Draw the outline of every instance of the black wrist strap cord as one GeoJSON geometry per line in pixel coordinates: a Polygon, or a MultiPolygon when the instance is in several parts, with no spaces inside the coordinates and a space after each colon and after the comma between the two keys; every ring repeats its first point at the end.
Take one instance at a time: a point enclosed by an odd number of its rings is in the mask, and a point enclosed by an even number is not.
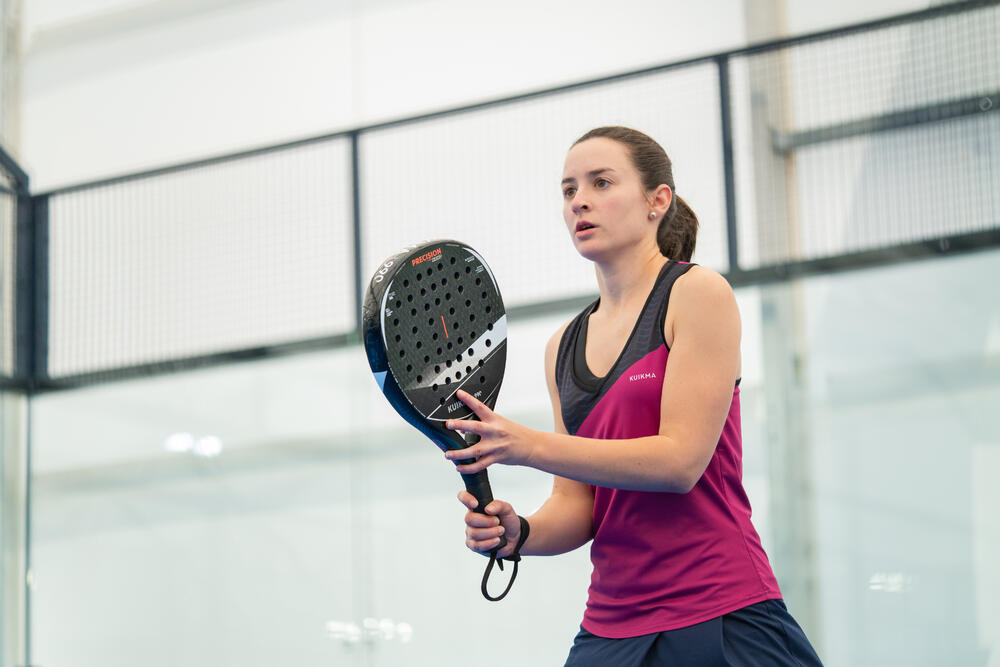
{"type": "Polygon", "coordinates": [[[484,597],[490,601],[497,601],[501,600],[505,597],[512,587],[517,575],[519,562],[521,558],[519,553],[522,546],[526,540],[530,531],[530,526],[528,522],[525,518],[518,515],[520,526],[520,534],[514,550],[510,555],[504,558],[497,558],[498,548],[490,553],[490,559],[483,576],[481,587],[481,591],[484,597]],[[514,564],[510,579],[505,589],[499,596],[494,597],[490,595],[487,589],[487,583],[495,563],[501,571],[504,569],[503,560],[512,561],[514,564]]]}

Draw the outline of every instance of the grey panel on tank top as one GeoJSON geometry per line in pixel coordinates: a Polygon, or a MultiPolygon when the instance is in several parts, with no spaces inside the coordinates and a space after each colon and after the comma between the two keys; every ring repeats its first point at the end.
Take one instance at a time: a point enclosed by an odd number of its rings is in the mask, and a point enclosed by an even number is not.
{"type": "Polygon", "coordinates": [[[596,300],[575,317],[565,330],[560,341],[556,364],[556,378],[563,422],[569,434],[575,434],[591,411],[626,370],[652,351],[665,344],[663,325],[672,286],[677,279],[695,265],[668,260],[661,269],[640,314],[629,339],[619,358],[606,376],[602,378],[597,377],[587,368],[585,360],[585,349],[588,318],[598,307],[600,300],[596,300]]]}

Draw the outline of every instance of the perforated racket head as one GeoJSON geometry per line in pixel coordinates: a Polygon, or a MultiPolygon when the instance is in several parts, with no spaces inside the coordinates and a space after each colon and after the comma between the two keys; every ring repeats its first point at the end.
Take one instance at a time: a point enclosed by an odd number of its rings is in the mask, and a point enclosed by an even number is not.
{"type": "Polygon", "coordinates": [[[435,240],[408,247],[388,258],[373,276],[366,293],[363,308],[363,333],[367,358],[380,388],[401,416],[432,439],[441,449],[460,449],[467,445],[460,435],[443,427],[447,419],[476,419],[475,415],[454,395],[461,388],[493,409],[503,377],[506,358],[506,314],[496,280],[482,256],[470,247],[455,240],[435,240]]]}

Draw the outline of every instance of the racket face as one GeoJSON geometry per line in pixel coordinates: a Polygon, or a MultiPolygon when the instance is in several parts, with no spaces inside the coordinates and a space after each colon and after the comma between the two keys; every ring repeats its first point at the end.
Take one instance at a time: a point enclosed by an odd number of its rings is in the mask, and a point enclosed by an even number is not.
{"type": "Polygon", "coordinates": [[[454,395],[461,388],[493,409],[504,374],[506,355],[506,313],[493,273],[480,255],[470,247],[455,240],[436,240],[409,247],[387,259],[370,281],[364,302],[363,321],[366,352],[375,378],[397,412],[446,450],[466,446],[460,435],[443,427],[446,420],[475,418],[474,414],[454,395]]]}

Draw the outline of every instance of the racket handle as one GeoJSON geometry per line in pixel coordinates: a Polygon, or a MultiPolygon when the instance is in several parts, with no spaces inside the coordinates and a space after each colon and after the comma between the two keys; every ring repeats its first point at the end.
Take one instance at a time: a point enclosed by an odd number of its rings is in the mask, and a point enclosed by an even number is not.
{"type": "Polygon", "coordinates": [[[466,488],[477,500],[478,504],[473,511],[480,513],[485,513],[485,508],[493,499],[491,488],[488,478],[487,472],[484,470],[476,473],[462,475],[466,488]]]}
{"type": "MultiPolygon", "coordinates": [[[[479,502],[473,511],[482,514],[486,514],[485,507],[494,500],[486,469],[475,473],[462,475],[466,488],[479,502]]],[[[476,433],[464,433],[465,446],[471,446],[479,442],[480,438],[476,433]]],[[[507,545],[506,537],[501,534],[496,551],[507,545]]],[[[461,463],[472,462],[472,460],[458,462],[461,463]]]]}
{"type": "MultiPolygon", "coordinates": [[[[485,508],[489,503],[493,501],[493,497],[486,469],[475,473],[462,475],[466,488],[476,499],[478,503],[476,507],[473,511],[478,513],[485,514],[485,508]]],[[[499,536],[500,542],[496,549],[501,549],[507,544],[506,537],[503,535],[499,536]]]]}

